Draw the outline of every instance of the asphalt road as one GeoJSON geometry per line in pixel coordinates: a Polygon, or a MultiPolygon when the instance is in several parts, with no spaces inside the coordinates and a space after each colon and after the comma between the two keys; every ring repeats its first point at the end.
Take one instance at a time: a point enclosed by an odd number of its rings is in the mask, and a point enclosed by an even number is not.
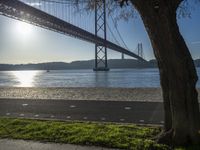
{"type": "Polygon", "coordinates": [[[66,120],[94,121],[113,122],[133,123],[148,124],[164,124],[163,117],[163,104],[159,102],[141,102],[105,101],[86,101],[80,100],[82,101],[70,100],[41,100],[19,99],[0,99],[0,116],[28,118],[51,119],[66,120]]]}

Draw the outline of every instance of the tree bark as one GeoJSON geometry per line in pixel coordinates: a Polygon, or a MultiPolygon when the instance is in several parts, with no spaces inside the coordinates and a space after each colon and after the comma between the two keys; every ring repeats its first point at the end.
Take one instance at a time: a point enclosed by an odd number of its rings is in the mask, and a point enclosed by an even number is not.
{"type": "Polygon", "coordinates": [[[136,8],[139,12],[144,23],[146,29],[151,41],[154,51],[155,56],[157,60],[160,73],[161,85],[163,93],[164,108],[165,114],[165,120],[164,133],[159,137],[159,142],[167,144],[180,145],[196,144],[200,144],[200,117],[198,99],[198,95],[195,87],[198,79],[194,63],[190,54],[187,46],[183,38],[180,33],[177,23],[176,16],[176,7],[172,6],[169,1],[161,0],[155,5],[154,0],[132,0],[131,2],[136,8]]]}

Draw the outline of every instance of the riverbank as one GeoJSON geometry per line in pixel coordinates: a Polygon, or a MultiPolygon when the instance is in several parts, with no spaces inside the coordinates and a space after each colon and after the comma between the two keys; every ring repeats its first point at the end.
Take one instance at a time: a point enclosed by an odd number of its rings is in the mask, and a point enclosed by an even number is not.
{"type": "MultiPolygon", "coordinates": [[[[116,101],[133,101],[162,102],[162,92],[160,88],[46,88],[34,87],[29,88],[23,87],[24,88],[18,87],[1,87],[0,90],[0,98],[29,99],[51,99],[78,100],[95,100],[116,101]]],[[[200,93],[200,88],[199,90],[198,88],[198,93],[200,93]]],[[[199,95],[199,101],[200,99],[200,94],[199,95]]]]}

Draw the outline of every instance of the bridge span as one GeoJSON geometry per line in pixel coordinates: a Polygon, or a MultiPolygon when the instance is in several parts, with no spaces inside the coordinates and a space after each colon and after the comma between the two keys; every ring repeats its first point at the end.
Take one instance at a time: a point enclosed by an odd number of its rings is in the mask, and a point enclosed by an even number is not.
{"type": "MultiPolygon", "coordinates": [[[[24,21],[37,26],[63,34],[82,40],[92,43],[93,43],[99,46],[102,46],[127,55],[135,58],[141,61],[146,61],[146,60],[134,53],[114,43],[109,41],[105,38],[103,38],[95,34],[89,32],[65,21],[59,18],[49,14],[46,12],[40,10],[18,0],[1,0],[0,3],[0,15],[2,15],[15,19],[22,21],[24,21]]],[[[105,59],[105,57],[101,59],[105,59]]],[[[107,55],[106,58],[107,60],[107,55]]]]}

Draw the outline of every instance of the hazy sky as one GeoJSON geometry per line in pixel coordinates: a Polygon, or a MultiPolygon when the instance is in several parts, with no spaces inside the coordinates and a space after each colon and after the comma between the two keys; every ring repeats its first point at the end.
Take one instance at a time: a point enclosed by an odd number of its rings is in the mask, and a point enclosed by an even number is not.
{"type": "MultiPolygon", "coordinates": [[[[76,60],[85,60],[94,59],[94,44],[86,42],[44,29],[30,25],[2,16],[0,16],[0,63],[10,63],[14,64],[25,63],[34,63],[56,61],[70,62],[76,60]]],[[[145,58],[148,60],[154,58],[152,48],[149,39],[139,16],[135,19],[131,19],[129,22],[119,21],[118,26],[119,30],[124,40],[130,49],[135,50],[138,42],[143,42],[144,52],[145,58]]],[[[186,18],[178,19],[179,26],[182,34],[191,52],[194,59],[200,58],[200,6],[197,10],[197,7],[192,13],[192,19],[186,18]]],[[[108,52],[108,59],[117,58],[121,58],[121,54],[110,50],[108,52]]]]}

